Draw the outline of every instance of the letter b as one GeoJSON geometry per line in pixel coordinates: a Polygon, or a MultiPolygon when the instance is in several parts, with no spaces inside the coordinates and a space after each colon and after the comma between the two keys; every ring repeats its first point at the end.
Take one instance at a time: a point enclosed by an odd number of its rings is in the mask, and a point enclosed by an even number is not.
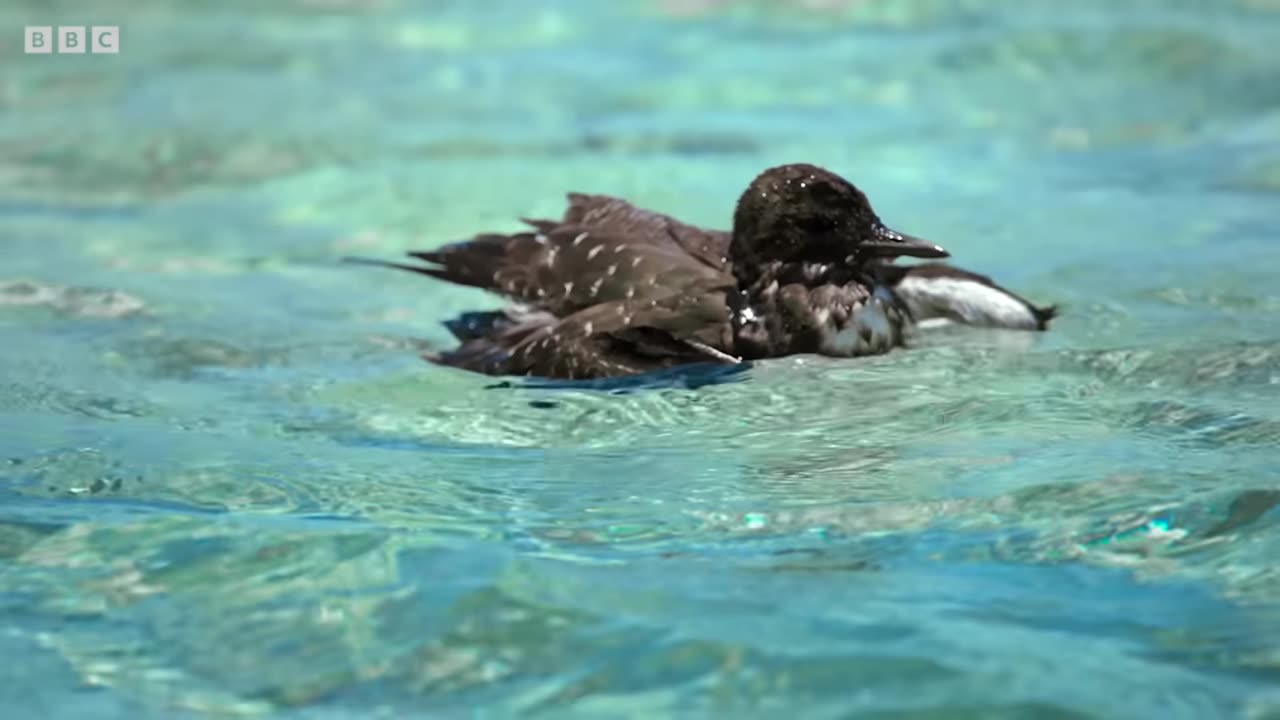
{"type": "Polygon", "coordinates": [[[59,41],[58,52],[62,53],[81,54],[85,53],[85,30],[84,26],[60,26],[58,29],[58,37],[59,41]]]}
{"type": "Polygon", "coordinates": [[[52,26],[25,26],[25,35],[24,52],[29,53],[52,53],[52,40],[53,30],[52,26]]]}

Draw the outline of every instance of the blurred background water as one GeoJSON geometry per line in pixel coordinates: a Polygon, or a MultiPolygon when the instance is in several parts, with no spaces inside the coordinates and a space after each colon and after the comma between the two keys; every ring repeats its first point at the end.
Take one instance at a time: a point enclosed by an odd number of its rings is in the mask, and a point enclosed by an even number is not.
{"type": "Polygon", "coordinates": [[[0,657],[4,718],[231,717],[489,717],[1122,718],[1280,718],[1280,451],[1280,202],[1280,3],[1275,0],[559,0],[7,1],[0,15],[0,657]],[[759,364],[744,383],[630,392],[486,389],[492,380],[427,366],[416,353],[449,342],[439,321],[496,299],[422,278],[338,265],[346,253],[388,257],[560,212],[566,190],[615,193],[694,222],[727,228],[735,196],[762,167],[797,160],[825,165],[859,183],[889,224],[946,244],[958,261],[1064,313],[1047,335],[947,331],[920,338],[919,347],[870,360],[787,359],[759,364]],[[23,55],[23,25],[119,25],[119,55],[23,55]]]}

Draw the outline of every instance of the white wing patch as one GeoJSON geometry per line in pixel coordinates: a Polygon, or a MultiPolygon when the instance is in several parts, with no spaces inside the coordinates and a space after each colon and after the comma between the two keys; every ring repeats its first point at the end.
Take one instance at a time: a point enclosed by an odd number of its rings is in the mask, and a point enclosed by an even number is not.
{"type": "Polygon", "coordinates": [[[984,284],[961,278],[927,278],[908,276],[895,286],[896,293],[906,302],[918,322],[943,318],[974,326],[1029,330],[1036,330],[1039,323],[1029,307],[1007,293],[984,284]]]}

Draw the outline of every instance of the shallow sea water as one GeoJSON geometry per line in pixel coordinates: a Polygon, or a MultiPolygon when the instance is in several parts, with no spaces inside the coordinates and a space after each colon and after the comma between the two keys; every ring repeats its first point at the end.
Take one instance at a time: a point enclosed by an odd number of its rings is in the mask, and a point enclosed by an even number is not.
{"type": "Polygon", "coordinates": [[[751,717],[864,718],[1280,718],[1280,300],[1280,4],[1272,0],[880,0],[808,2],[284,0],[280,2],[26,1],[0,6],[0,397],[0,703],[5,718],[751,717]],[[956,260],[1064,313],[1047,335],[946,330],[919,337],[914,348],[871,360],[785,359],[756,365],[739,383],[632,390],[489,388],[493,380],[427,366],[416,353],[449,342],[439,321],[496,300],[426,279],[338,264],[347,253],[389,257],[559,212],[565,190],[611,192],[695,222],[727,227],[735,197],[758,169],[793,160],[821,163],[856,180],[889,224],[947,245],[956,260]],[[119,24],[119,55],[23,56],[19,25],[119,24]]]}

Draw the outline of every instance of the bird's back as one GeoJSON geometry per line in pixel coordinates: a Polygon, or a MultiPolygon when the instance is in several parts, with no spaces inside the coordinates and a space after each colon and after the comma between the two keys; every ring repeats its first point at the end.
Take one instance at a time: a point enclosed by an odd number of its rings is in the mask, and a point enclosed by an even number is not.
{"type": "Polygon", "coordinates": [[[451,282],[489,290],[561,317],[600,303],[664,295],[674,290],[734,284],[734,280],[719,252],[727,247],[727,235],[690,226],[609,196],[572,194],[563,220],[524,220],[533,230],[508,234],[484,234],[434,250],[409,253],[412,257],[432,264],[417,271],[451,282]]]}
{"type": "Polygon", "coordinates": [[[664,368],[687,362],[728,359],[732,338],[725,295],[737,286],[724,257],[729,234],[701,229],[609,196],[572,194],[562,220],[525,220],[532,230],[507,234],[486,233],[434,250],[409,253],[427,265],[396,265],[454,283],[489,290],[515,301],[516,306],[488,313],[472,313],[445,324],[463,344],[455,350],[427,356],[435,362],[490,374],[578,378],[617,376],[664,368]]]}

